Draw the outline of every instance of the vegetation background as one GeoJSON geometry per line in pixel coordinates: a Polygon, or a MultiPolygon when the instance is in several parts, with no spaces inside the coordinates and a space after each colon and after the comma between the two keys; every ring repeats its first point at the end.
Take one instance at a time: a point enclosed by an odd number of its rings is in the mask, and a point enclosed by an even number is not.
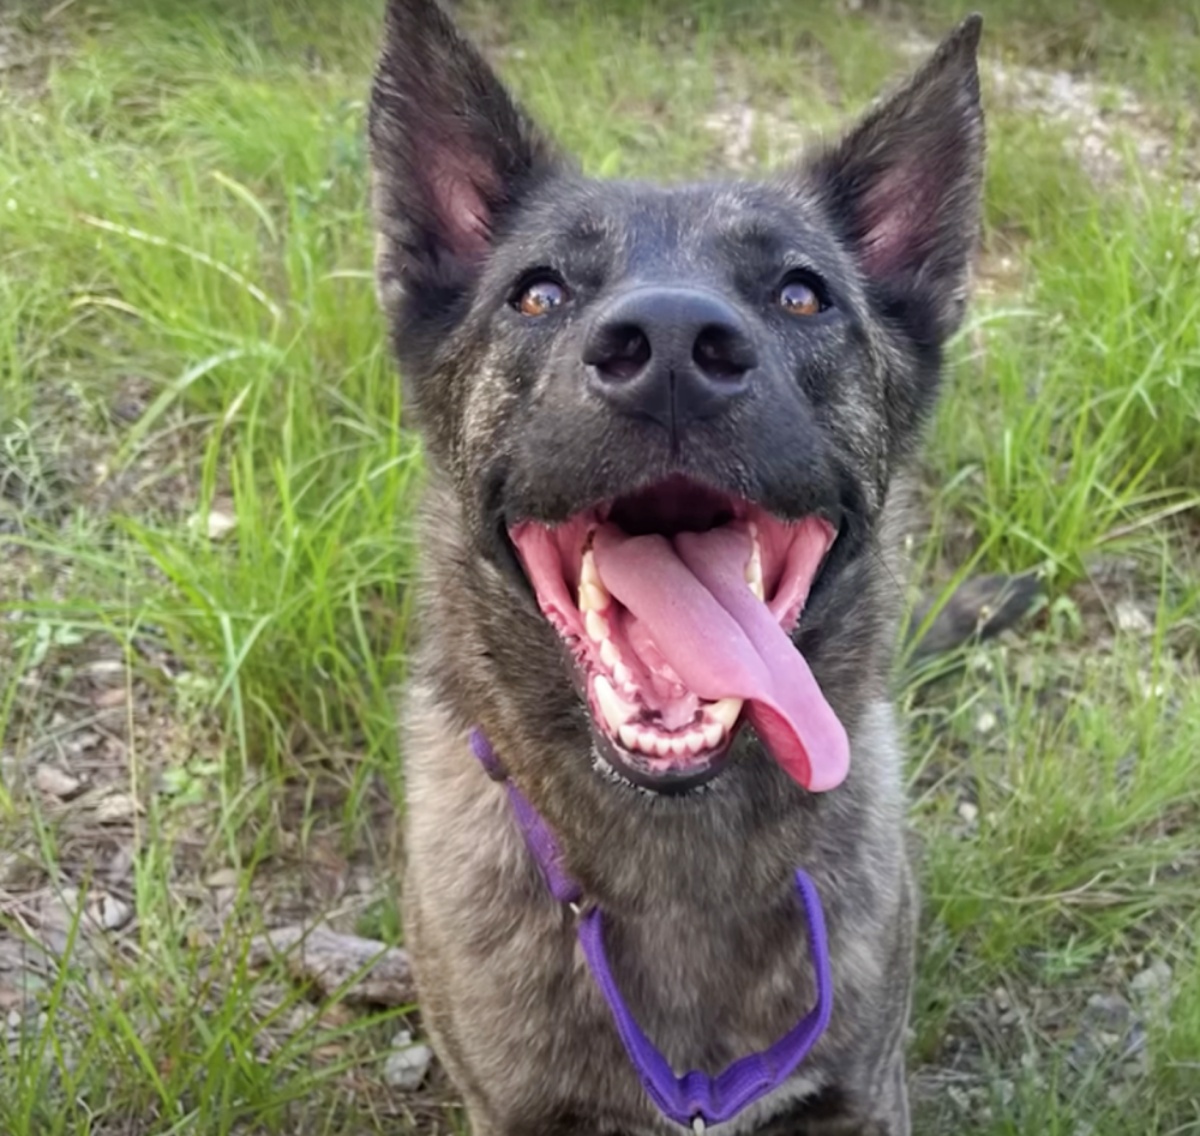
{"type": "MultiPolygon", "coordinates": [[[[395,989],[366,998],[354,972],[334,983],[262,948],[261,931],[309,922],[401,944],[392,853],[404,777],[390,699],[402,677],[412,550],[408,519],[421,474],[374,301],[363,141],[364,100],[378,35],[379,0],[0,0],[0,1131],[9,1135],[462,1132],[462,1120],[435,1064],[415,1091],[425,1054],[403,1048],[419,1024],[395,989]]],[[[1200,288],[1200,4],[1159,0],[981,0],[991,145],[986,238],[972,319],[962,335],[922,470],[923,511],[911,539],[918,586],[939,593],[969,572],[1038,571],[1047,603],[1017,634],[897,682],[912,732],[910,775],[925,897],[920,983],[910,1048],[920,1133],[1094,1136],[1200,1133],[1200,288]]],[[[771,166],[855,113],[963,14],[957,1],[461,0],[459,13],[521,96],[593,173],[658,176],[771,166]]]]}

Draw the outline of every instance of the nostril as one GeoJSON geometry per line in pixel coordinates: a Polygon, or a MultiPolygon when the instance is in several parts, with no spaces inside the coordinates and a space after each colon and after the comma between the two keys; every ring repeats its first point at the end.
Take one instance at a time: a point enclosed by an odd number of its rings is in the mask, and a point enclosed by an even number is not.
{"type": "Polygon", "coordinates": [[[693,361],[703,374],[710,378],[721,380],[737,380],[757,365],[757,355],[748,337],[739,329],[717,324],[710,324],[703,328],[695,340],[693,351],[693,361]]]}
{"type": "Polygon", "coordinates": [[[641,328],[631,324],[619,324],[601,327],[589,343],[583,354],[583,362],[592,366],[605,378],[615,381],[628,381],[642,372],[650,360],[652,352],[649,340],[641,328]]]}

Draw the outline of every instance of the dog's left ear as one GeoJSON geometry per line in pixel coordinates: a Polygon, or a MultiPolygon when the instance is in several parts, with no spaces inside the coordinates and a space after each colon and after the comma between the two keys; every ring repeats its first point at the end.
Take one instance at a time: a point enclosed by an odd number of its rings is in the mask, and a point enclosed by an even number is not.
{"type": "Polygon", "coordinates": [[[374,208],[378,228],[377,273],[381,295],[389,309],[398,299],[409,299],[417,308],[442,309],[471,285],[490,250],[493,229],[528,187],[559,165],[551,146],[512,100],[481,55],[460,34],[434,0],[388,0],[384,46],[376,71],[369,112],[374,208]]]}
{"type": "Polygon", "coordinates": [[[840,144],[811,160],[802,171],[809,187],[814,188],[843,239],[850,246],[889,317],[899,320],[919,344],[937,346],[958,327],[964,311],[970,262],[980,231],[984,135],[976,54],[983,21],[975,14],[964,21],[906,85],[870,113],[840,144]]]}

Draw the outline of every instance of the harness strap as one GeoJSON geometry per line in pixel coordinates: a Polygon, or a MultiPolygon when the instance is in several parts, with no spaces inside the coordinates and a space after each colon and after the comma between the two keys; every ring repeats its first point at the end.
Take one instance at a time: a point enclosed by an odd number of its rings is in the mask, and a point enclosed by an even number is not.
{"type": "Polygon", "coordinates": [[[701,1134],[707,1126],[729,1120],[787,1081],[827,1028],[832,1011],[833,983],[825,922],[817,888],[802,869],[795,869],[795,887],[806,917],[808,942],[814,968],[817,997],[814,1007],[791,1030],[767,1049],[738,1059],[715,1077],[693,1069],[679,1077],[638,1025],[612,975],[605,949],[602,912],[594,904],[579,912],[582,890],[565,870],[561,849],[551,829],[507,775],[483,732],[476,727],[470,734],[471,749],[491,779],[504,783],[519,827],[553,897],[579,911],[578,940],[590,971],[610,1009],[620,1039],[647,1094],[664,1116],[701,1134]]]}

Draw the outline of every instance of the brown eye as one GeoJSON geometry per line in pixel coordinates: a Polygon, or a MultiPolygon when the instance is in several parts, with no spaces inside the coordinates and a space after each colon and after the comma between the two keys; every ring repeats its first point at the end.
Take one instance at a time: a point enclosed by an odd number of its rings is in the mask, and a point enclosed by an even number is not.
{"type": "Polygon", "coordinates": [[[778,301],[781,307],[791,315],[806,317],[819,314],[825,309],[820,297],[813,287],[801,280],[795,279],[784,283],[779,292],[778,301]]]}
{"type": "Polygon", "coordinates": [[[539,317],[549,314],[567,301],[567,290],[562,284],[550,278],[542,278],[531,282],[524,287],[516,297],[514,305],[521,314],[528,317],[539,317]]]}

